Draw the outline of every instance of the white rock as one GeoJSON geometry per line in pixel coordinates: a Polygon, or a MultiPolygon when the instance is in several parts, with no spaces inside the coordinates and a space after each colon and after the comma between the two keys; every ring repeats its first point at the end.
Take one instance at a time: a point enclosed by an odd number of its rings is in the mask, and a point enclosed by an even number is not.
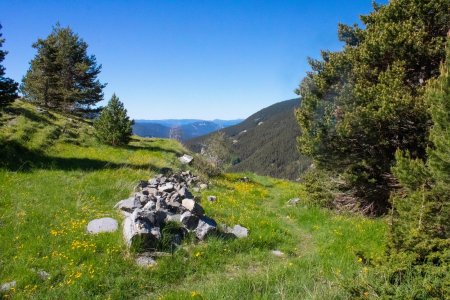
{"type": "Polygon", "coordinates": [[[235,225],[229,232],[233,234],[238,238],[244,238],[248,236],[248,229],[240,225],[235,225]]]}
{"type": "Polygon", "coordinates": [[[279,250],[272,250],[271,253],[276,256],[279,257],[285,256],[284,255],[284,253],[279,250]]]}
{"type": "Polygon", "coordinates": [[[45,271],[44,270],[40,270],[38,271],[37,272],[38,276],[43,280],[47,280],[50,279],[51,275],[45,271]]]}
{"type": "Polygon", "coordinates": [[[182,206],[188,210],[192,213],[196,215],[201,216],[204,214],[204,209],[197,203],[192,199],[183,199],[182,202],[182,206]]]}
{"type": "Polygon", "coordinates": [[[180,162],[183,164],[189,164],[193,159],[193,157],[186,154],[183,155],[183,156],[179,158],[180,162]]]}
{"type": "Polygon", "coordinates": [[[109,218],[105,218],[95,219],[89,222],[87,226],[87,232],[92,234],[96,234],[104,232],[113,232],[117,230],[118,228],[118,223],[115,219],[109,218]]]}
{"type": "Polygon", "coordinates": [[[7,292],[13,288],[17,287],[16,286],[16,281],[13,281],[5,283],[0,286],[0,292],[7,292]]]}
{"type": "Polygon", "coordinates": [[[174,190],[174,185],[172,183],[168,182],[169,183],[166,183],[160,186],[158,189],[160,192],[169,192],[174,190]]]}
{"type": "Polygon", "coordinates": [[[149,256],[138,256],[135,260],[136,264],[141,267],[148,268],[155,266],[157,264],[155,260],[149,256]]]}
{"type": "Polygon", "coordinates": [[[300,201],[300,199],[298,198],[293,198],[289,200],[288,200],[287,204],[290,205],[297,205],[300,201]]]}

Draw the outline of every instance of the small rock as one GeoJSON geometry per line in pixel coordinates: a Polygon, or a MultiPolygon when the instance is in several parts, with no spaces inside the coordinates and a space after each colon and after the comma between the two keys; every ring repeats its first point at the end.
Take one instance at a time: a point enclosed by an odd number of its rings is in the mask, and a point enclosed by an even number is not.
{"type": "Polygon", "coordinates": [[[51,275],[45,271],[44,270],[40,270],[38,271],[37,272],[38,276],[43,280],[47,280],[50,279],[51,275]]]}
{"type": "Polygon", "coordinates": [[[244,238],[248,236],[248,229],[240,225],[236,225],[228,232],[233,234],[238,238],[244,238]]]}
{"type": "Polygon", "coordinates": [[[105,218],[95,219],[89,222],[87,226],[87,232],[91,234],[96,234],[104,232],[113,232],[117,230],[118,228],[118,223],[115,219],[109,218],[105,218]]]}
{"type": "Polygon", "coordinates": [[[284,255],[284,253],[279,250],[272,250],[271,253],[276,256],[279,257],[285,256],[284,255]]]}
{"type": "Polygon", "coordinates": [[[200,218],[197,228],[195,230],[197,238],[201,240],[205,239],[208,235],[216,231],[217,227],[217,223],[212,219],[204,216],[200,218]]]}
{"type": "Polygon", "coordinates": [[[179,158],[180,162],[183,164],[187,164],[191,163],[191,162],[193,159],[193,157],[186,154],[183,155],[183,156],[179,158]]]}
{"type": "Polygon", "coordinates": [[[208,201],[213,202],[217,200],[217,197],[215,196],[208,196],[207,200],[208,198],[208,201]]]}
{"type": "Polygon", "coordinates": [[[146,210],[147,210],[147,211],[156,209],[156,202],[152,201],[150,201],[141,209],[146,210]]]}
{"type": "Polygon", "coordinates": [[[182,206],[188,210],[192,213],[196,215],[201,216],[204,214],[204,209],[197,203],[192,199],[183,199],[182,202],[182,206]]]}
{"type": "Polygon", "coordinates": [[[155,266],[157,264],[155,260],[149,256],[145,255],[140,255],[142,256],[138,256],[135,260],[136,264],[141,267],[148,268],[155,266]]]}
{"type": "Polygon", "coordinates": [[[158,188],[158,191],[163,192],[170,192],[174,190],[174,185],[172,183],[168,182],[169,183],[166,183],[162,185],[158,188]]]}
{"type": "Polygon", "coordinates": [[[243,178],[239,178],[238,181],[243,182],[250,182],[250,179],[247,177],[241,177],[243,178]]]}
{"type": "Polygon", "coordinates": [[[186,211],[180,216],[180,220],[183,225],[184,225],[186,229],[191,230],[193,230],[197,228],[199,221],[199,217],[195,215],[188,211],[186,211]]]}
{"type": "Polygon", "coordinates": [[[195,187],[194,186],[193,191],[197,193],[200,192],[200,188],[199,187],[195,187]]]}
{"type": "Polygon", "coordinates": [[[13,281],[5,283],[0,286],[0,292],[7,292],[13,288],[15,288],[16,284],[16,281],[13,281]]]}
{"type": "Polygon", "coordinates": [[[293,198],[287,201],[288,206],[289,205],[297,205],[300,201],[300,199],[298,198],[293,198]]]}
{"type": "Polygon", "coordinates": [[[203,183],[199,185],[200,190],[207,189],[208,187],[208,185],[203,183]]]}

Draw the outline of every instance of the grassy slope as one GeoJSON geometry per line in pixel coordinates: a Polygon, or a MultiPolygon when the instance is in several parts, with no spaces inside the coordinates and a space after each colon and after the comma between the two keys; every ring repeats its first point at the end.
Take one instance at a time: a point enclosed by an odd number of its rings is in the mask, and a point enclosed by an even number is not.
{"type": "Polygon", "coordinates": [[[208,215],[228,225],[240,224],[250,229],[250,236],[246,239],[227,241],[214,238],[199,244],[187,243],[170,257],[159,259],[157,267],[147,270],[135,266],[122,241],[121,232],[93,236],[85,234],[85,226],[90,219],[106,216],[121,218],[111,207],[118,201],[128,196],[137,180],[148,178],[163,167],[179,168],[176,157],[185,150],[177,143],[169,140],[143,139],[133,141],[128,148],[115,148],[97,145],[92,138],[92,128],[79,122],[71,122],[59,115],[43,116],[35,114],[32,106],[16,102],[13,113],[21,112],[21,116],[7,115],[2,117],[3,126],[0,130],[0,137],[3,143],[0,173],[0,283],[17,280],[17,289],[4,297],[23,298],[77,299],[91,298],[106,299],[144,298],[183,299],[203,298],[208,299],[307,299],[348,298],[340,283],[355,276],[365,276],[363,265],[358,263],[357,252],[362,251],[369,256],[375,257],[383,251],[385,226],[382,221],[367,220],[361,217],[336,215],[324,210],[304,206],[288,207],[285,202],[296,195],[306,199],[306,195],[300,184],[248,174],[252,183],[237,182],[239,175],[229,174],[212,180],[211,189],[203,192],[202,199],[211,194],[217,195],[218,200],[212,204],[206,201],[202,203],[208,215]],[[23,150],[28,161],[13,160],[12,149],[23,150]],[[43,269],[51,274],[50,280],[41,280],[33,270],[43,269]],[[276,248],[287,254],[283,257],[275,257],[269,252],[276,248]]]}

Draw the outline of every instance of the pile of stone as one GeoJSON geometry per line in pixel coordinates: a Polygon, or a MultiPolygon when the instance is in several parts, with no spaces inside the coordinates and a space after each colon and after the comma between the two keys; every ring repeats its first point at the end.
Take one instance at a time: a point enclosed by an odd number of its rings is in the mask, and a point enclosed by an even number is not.
{"type": "MultiPolygon", "coordinates": [[[[121,210],[125,217],[123,231],[124,238],[129,247],[137,247],[134,249],[156,249],[158,244],[163,238],[163,228],[170,222],[178,222],[180,230],[179,235],[171,235],[171,243],[179,245],[185,235],[189,232],[193,232],[199,240],[203,240],[208,236],[217,232],[218,228],[217,223],[212,219],[206,216],[204,210],[197,200],[189,191],[189,186],[204,187],[208,185],[200,183],[198,178],[189,171],[185,171],[167,176],[161,174],[147,181],[140,181],[135,190],[135,194],[130,198],[121,201],[116,204],[115,208],[121,210]]],[[[227,228],[227,233],[233,234],[235,230],[235,237],[244,237],[248,234],[247,229],[240,226],[231,228],[227,228]]]]}

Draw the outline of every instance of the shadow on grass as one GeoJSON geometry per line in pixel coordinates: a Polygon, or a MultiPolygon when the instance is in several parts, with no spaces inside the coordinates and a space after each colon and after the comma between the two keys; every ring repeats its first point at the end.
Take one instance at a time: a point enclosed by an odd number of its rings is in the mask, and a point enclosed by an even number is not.
{"type": "Polygon", "coordinates": [[[151,164],[136,164],[116,163],[108,161],[86,158],[65,158],[49,156],[38,150],[32,150],[27,148],[15,141],[8,141],[0,140],[0,167],[11,171],[20,172],[26,172],[35,169],[64,170],[73,170],[94,171],[104,169],[116,169],[123,168],[159,170],[160,169],[151,164]]]}
{"type": "Polygon", "coordinates": [[[150,151],[169,152],[179,155],[183,154],[179,151],[175,151],[177,150],[163,148],[159,146],[145,145],[147,146],[137,145],[124,145],[126,146],[122,146],[122,148],[130,150],[145,150],[150,151]]]}
{"type": "MultiPolygon", "coordinates": [[[[20,107],[9,107],[5,109],[5,113],[6,112],[13,114],[17,116],[21,115],[33,121],[46,124],[51,124],[47,119],[37,113],[33,112],[30,110],[20,107]]],[[[46,112],[46,116],[54,120],[55,118],[54,116],[46,112]]]]}

